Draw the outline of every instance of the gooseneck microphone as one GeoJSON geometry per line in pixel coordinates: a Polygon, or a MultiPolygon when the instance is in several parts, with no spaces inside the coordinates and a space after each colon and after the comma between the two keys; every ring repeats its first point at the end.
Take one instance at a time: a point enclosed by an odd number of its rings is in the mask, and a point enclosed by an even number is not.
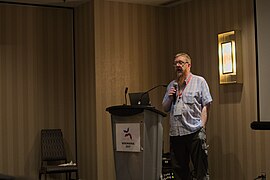
{"type": "Polygon", "coordinates": [[[167,85],[163,84],[155,86],[148,90],[143,93],[142,94],[138,102],[138,105],[140,105],[143,98],[146,94],[155,89],[162,86],[163,87],[167,87],[167,85]]]}
{"type": "Polygon", "coordinates": [[[126,87],[125,90],[125,104],[123,105],[127,105],[127,97],[128,87],[126,87]]]}
{"type": "MultiPolygon", "coordinates": [[[[173,104],[175,104],[177,97],[177,93],[176,91],[173,95],[173,104]]],[[[178,85],[178,84],[179,83],[175,82],[174,81],[173,86],[177,92],[178,85]]]]}

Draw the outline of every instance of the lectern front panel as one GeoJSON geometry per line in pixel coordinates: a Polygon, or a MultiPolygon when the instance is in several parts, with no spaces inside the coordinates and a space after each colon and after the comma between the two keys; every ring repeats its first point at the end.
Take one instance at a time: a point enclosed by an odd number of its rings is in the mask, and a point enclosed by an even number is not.
{"type": "Polygon", "coordinates": [[[143,112],[135,115],[125,116],[112,115],[112,127],[113,143],[115,162],[116,174],[117,180],[155,180],[160,179],[161,172],[162,152],[162,146],[163,130],[161,122],[163,116],[159,116],[156,112],[145,110],[143,112]],[[139,139],[139,150],[138,148],[138,144],[136,144],[138,137],[139,139]]]}

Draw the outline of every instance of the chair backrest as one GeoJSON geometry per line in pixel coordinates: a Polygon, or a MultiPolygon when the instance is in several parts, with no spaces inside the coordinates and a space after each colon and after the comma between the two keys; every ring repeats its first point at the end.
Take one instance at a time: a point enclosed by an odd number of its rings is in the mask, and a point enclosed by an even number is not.
{"type": "Polygon", "coordinates": [[[44,161],[59,161],[63,160],[66,161],[66,153],[65,151],[63,137],[61,129],[42,129],[41,132],[41,160],[44,161]]]}

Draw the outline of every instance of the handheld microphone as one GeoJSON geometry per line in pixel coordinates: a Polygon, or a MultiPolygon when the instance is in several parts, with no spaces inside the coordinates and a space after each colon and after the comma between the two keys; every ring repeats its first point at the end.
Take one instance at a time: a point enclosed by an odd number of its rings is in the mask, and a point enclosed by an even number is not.
{"type": "Polygon", "coordinates": [[[123,105],[127,105],[127,97],[128,87],[126,87],[125,90],[125,104],[123,105]]]}
{"type": "MultiPolygon", "coordinates": [[[[175,92],[173,95],[173,104],[175,104],[177,96],[177,94],[175,92]]],[[[173,86],[177,92],[178,85],[178,84],[179,83],[175,82],[174,81],[173,86]]]]}
{"type": "Polygon", "coordinates": [[[140,105],[142,100],[144,96],[144,95],[157,88],[161,86],[166,87],[168,86],[164,84],[162,84],[160,85],[154,86],[154,87],[148,90],[143,93],[142,94],[138,102],[138,105],[140,105]]]}

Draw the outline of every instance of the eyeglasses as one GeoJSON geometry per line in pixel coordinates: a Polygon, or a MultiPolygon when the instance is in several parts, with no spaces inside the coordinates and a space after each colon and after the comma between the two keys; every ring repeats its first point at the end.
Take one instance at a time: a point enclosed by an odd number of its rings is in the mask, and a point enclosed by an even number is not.
{"type": "Polygon", "coordinates": [[[175,61],[173,64],[173,66],[177,66],[179,64],[181,66],[182,66],[187,63],[189,62],[177,61],[175,61]]]}

